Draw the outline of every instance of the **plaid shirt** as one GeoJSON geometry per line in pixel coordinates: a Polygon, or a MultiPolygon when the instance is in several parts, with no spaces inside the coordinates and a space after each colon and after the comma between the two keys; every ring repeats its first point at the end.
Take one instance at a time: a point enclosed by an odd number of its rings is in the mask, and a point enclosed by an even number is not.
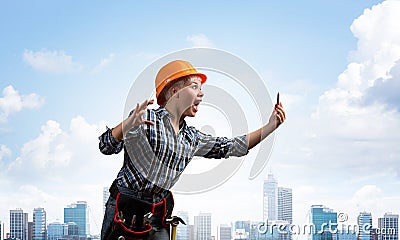
{"type": "Polygon", "coordinates": [[[156,125],[150,125],[144,124],[134,127],[127,132],[123,141],[117,142],[111,134],[112,129],[108,128],[99,138],[99,149],[104,154],[115,154],[120,152],[124,147],[124,162],[122,167],[117,176],[117,184],[139,192],[155,193],[159,193],[169,189],[174,185],[185,168],[194,156],[200,156],[208,158],[227,158],[231,156],[242,156],[248,154],[248,148],[245,135],[229,139],[225,137],[215,137],[201,132],[183,122],[178,133],[176,134],[170,122],[171,116],[163,106],[155,110],[148,108],[143,117],[148,120],[153,121],[156,125]]]}

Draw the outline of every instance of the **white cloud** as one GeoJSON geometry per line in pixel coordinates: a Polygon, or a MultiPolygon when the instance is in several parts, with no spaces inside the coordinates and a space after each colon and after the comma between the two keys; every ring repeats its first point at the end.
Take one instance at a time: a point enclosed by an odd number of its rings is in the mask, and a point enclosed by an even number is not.
{"type": "MultiPolygon", "coordinates": [[[[63,130],[58,122],[51,120],[47,121],[41,128],[41,132],[36,138],[29,141],[24,144],[18,157],[10,163],[7,169],[7,174],[16,181],[22,183],[31,177],[35,177],[33,182],[44,183],[50,180],[64,181],[72,171],[77,178],[88,175],[86,171],[90,171],[93,166],[99,167],[97,157],[103,157],[98,150],[98,136],[105,128],[105,124],[94,125],[88,124],[83,117],[79,116],[71,120],[69,130],[63,130]]],[[[103,170],[108,169],[104,165],[103,170]]]]}
{"type": "Polygon", "coordinates": [[[17,171],[25,176],[50,169],[56,168],[59,166],[63,167],[67,165],[71,157],[71,153],[65,149],[64,141],[66,141],[67,136],[63,134],[58,123],[54,121],[50,120],[41,128],[42,132],[37,138],[24,144],[21,150],[21,155],[9,165],[9,171],[17,171]]]}
{"type": "Polygon", "coordinates": [[[39,96],[34,93],[27,95],[20,95],[11,85],[3,88],[3,96],[0,100],[0,123],[7,121],[7,118],[12,114],[20,111],[24,109],[37,109],[41,107],[44,103],[44,98],[39,96]]]}
{"type": "MultiPolygon", "coordinates": [[[[400,1],[388,0],[369,9],[365,10],[363,14],[355,20],[351,26],[351,30],[358,39],[358,49],[353,52],[351,57],[353,61],[349,63],[346,70],[339,75],[336,87],[328,90],[320,97],[318,106],[312,117],[318,144],[314,149],[319,152],[319,156],[334,161],[336,167],[347,167],[354,170],[353,174],[365,172],[376,173],[376,171],[384,171],[388,177],[397,171],[396,167],[400,156],[400,151],[396,146],[400,138],[392,133],[400,131],[400,114],[396,108],[389,108],[384,96],[378,98],[377,94],[385,94],[381,89],[388,89],[381,82],[390,81],[389,86],[399,86],[400,77],[397,70],[400,58],[400,32],[393,30],[400,28],[400,1]],[[364,101],[368,96],[372,96],[382,101],[364,101]],[[371,90],[377,83],[381,83],[378,87],[371,90]],[[321,146],[324,141],[327,146],[321,146]]],[[[396,104],[392,98],[392,104],[396,104]]]]}
{"type": "MultiPolygon", "coordinates": [[[[45,208],[49,217],[48,222],[63,218],[62,209],[73,202],[80,201],[87,201],[91,209],[90,216],[92,231],[95,233],[100,231],[102,216],[102,190],[104,186],[109,186],[115,177],[122,163],[123,154],[108,156],[101,154],[98,149],[98,137],[105,129],[106,123],[102,122],[95,124],[90,124],[81,115],[71,119],[69,129],[63,129],[59,123],[53,120],[49,120],[41,127],[41,131],[37,137],[23,144],[17,157],[8,164],[4,163],[0,170],[1,181],[5,191],[10,193],[6,196],[0,196],[0,219],[7,219],[7,212],[11,209],[18,207],[31,214],[34,207],[40,206],[45,208]]],[[[0,146],[0,156],[8,155],[10,151],[4,146],[0,146]]]]}
{"type": "Polygon", "coordinates": [[[388,197],[391,193],[386,192],[381,188],[374,184],[369,184],[358,187],[352,194],[351,197],[347,198],[339,203],[340,207],[338,208],[338,212],[346,213],[350,219],[343,224],[357,224],[357,217],[359,213],[364,211],[372,213],[373,225],[377,226],[377,219],[382,216],[387,212],[395,212],[398,207],[398,201],[400,198],[400,196],[388,197]]]}
{"type": "Polygon", "coordinates": [[[375,185],[365,185],[359,189],[355,192],[352,198],[353,203],[358,206],[359,206],[360,209],[368,209],[372,207],[370,206],[374,206],[377,207],[381,205],[382,194],[382,190],[378,187],[375,185]]]}
{"type": "Polygon", "coordinates": [[[389,72],[400,58],[400,32],[393,30],[400,27],[400,16],[398,13],[400,9],[400,1],[389,0],[365,10],[363,15],[356,19],[351,26],[352,33],[358,38],[358,47],[356,51],[352,52],[351,57],[352,61],[344,72],[339,76],[337,87],[326,92],[322,97],[323,100],[327,100],[333,103],[337,101],[351,103],[358,100],[365,93],[365,89],[372,86],[377,79],[386,79],[390,77],[389,72]]]}
{"type": "Polygon", "coordinates": [[[187,41],[189,41],[192,45],[192,47],[214,47],[214,44],[209,40],[207,36],[203,34],[194,34],[186,37],[187,41]]]}
{"type": "Polygon", "coordinates": [[[51,51],[45,49],[40,51],[36,52],[29,50],[25,50],[23,54],[23,59],[36,70],[51,73],[73,73],[78,72],[82,69],[82,65],[72,60],[72,56],[67,55],[64,51],[60,50],[51,51]]]}
{"type": "Polygon", "coordinates": [[[0,167],[2,167],[2,161],[3,157],[7,156],[11,156],[11,151],[6,145],[0,144],[0,167]]]}
{"type": "Polygon", "coordinates": [[[94,68],[92,71],[93,74],[96,74],[100,72],[105,68],[111,64],[115,59],[116,55],[115,53],[111,53],[105,58],[101,59],[100,63],[96,66],[94,68]]]}
{"type": "Polygon", "coordinates": [[[374,6],[370,9],[366,9],[362,15],[355,20],[351,26],[351,30],[358,39],[358,48],[356,52],[352,53],[352,57],[354,61],[362,63],[366,67],[363,71],[364,79],[370,82],[386,74],[386,71],[392,67],[394,62],[399,58],[400,50],[400,32],[395,30],[399,27],[400,16],[398,15],[400,2],[395,0],[388,0],[374,6]]]}

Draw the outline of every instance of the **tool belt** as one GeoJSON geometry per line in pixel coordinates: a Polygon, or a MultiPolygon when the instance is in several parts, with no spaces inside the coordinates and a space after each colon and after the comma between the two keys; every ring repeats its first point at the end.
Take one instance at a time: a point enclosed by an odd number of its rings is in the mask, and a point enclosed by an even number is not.
{"type": "Polygon", "coordinates": [[[112,231],[108,239],[111,240],[116,240],[122,237],[127,240],[138,240],[147,239],[152,228],[150,218],[154,216],[160,219],[163,227],[168,227],[165,220],[171,216],[174,205],[174,201],[171,191],[166,192],[165,196],[161,195],[161,197],[154,198],[152,194],[137,192],[120,187],[114,182],[110,189],[110,193],[116,200],[114,220],[112,231]]]}

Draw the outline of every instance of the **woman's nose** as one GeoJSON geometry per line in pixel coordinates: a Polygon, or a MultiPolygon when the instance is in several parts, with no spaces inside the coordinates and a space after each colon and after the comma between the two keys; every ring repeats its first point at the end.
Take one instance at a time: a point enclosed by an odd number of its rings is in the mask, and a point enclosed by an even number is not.
{"type": "Polygon", "coordinates": [[[204,94],[200,88],[198,95],[199,97],[203,97],[204,95],[204,94]]]}

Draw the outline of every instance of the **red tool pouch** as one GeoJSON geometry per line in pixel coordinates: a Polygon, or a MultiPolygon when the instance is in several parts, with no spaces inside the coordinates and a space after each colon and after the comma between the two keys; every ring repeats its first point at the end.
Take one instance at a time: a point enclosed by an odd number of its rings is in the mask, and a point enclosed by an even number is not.
{"type": "Polygon", "coordinates": [[[161,215],[162,223],[162,224],[164,227],[168,227],[168,225],[166,223],[166,219],[170,217],[171,217],[174,206],[174,201],[173,197],[172,192],[168,191],[167,195],[163,198],[162,199],[160,202],[153,204],[152,211],[151,211],[153,215],[161,215]]]}
{"type": "Polygon", "coordinates": [[[161,215],[162,225],[165,227],[169,226],[165,224],[165,219],[171,216],[174,204],[174,202],[171,191],[157,203],[152,203],[117,192],[116,200],[114,222],[112,231],[108,239],[111,240],[116,240],[122,236],[127,240],[140,240],[147,239],[152,228],[149,222],[145,222],[144,215],[151,212],[154,215],[161,215]]]}

